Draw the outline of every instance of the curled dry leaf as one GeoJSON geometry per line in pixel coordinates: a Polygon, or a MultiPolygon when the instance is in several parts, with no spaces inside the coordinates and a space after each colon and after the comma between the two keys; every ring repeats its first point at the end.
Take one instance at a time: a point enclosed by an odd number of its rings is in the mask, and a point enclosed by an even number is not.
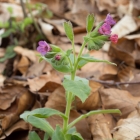
{"type": "Polygon", "coordinates": [[[99,92],[101,96],[102,103],[105,109],[118,109],[120,110],[122,114],[121,116],[115,115],[115,117],[120,118],[120,117],[124,118],[128,116],[132,111],[134,111],[137,104],[140,100],[140,97],[135,97],[131,95],[128,91],[116,89],[115,88],[111,88],[107,89],[101,88],[99,91],[99,92]]]}
{"type": "Polygon", "coordinates": [[[95,140],[111,140],[112,138],[111,134],[110,132],[112,128],[115,128],[113,127],[117,124],[116,123],[113,117],[111,116],[113,115],[107,114],[96,114],[98,115],[93,115],[88,118],[87,120],[90,126],[90,128],[92,135],[94,139],[95,140]]]}
{"type": "MultiPolygon", "coordinates": [[[[16,131],[23,130],[29,130],[29,124],[22,120],[19,121],[14,124],[9,128],[5,131],[4,132],[4,136],[3,134],[0,138],[0,140],[4,139],[10,135],[14,132],[16,131]]],[[[22,132],[23,132],[24,131],[22,131],[22,132]]],[[[7,139],[8,139],[9,138],[7,138],[7,139]]]]}
{"type": "Polygon", "coordinates": [[[59,36],[54,35],[53,32],[55,30],[57,30],[57,34],[59,34],[59,32],[55,27],[50,24],[43,22],[40,18],[38,21],[40,26],[41,26],[42,31],[46,37],[52,44],[56,44],[57,40],[58,42],[59,36]]]}
{"type": "Polygon", "coordinates": [[[0,111],[1,117],[0,115],[1,124],[0,135],[4,134],[3,133],[3,131],[7,130],[10,126],[12,126],[15,122],[19,120],[19,115],[25,111],[26,110],[30,109],[33,105],[35,101],[35,96],[30,92],[28,90],[21,86],[14,85],[8,86],[8,85],[3,88],[2,88],[0,93],[1,97],[1,106],[0,111]]]}
{"type": "Polygon", "coordinates": [[[26,57],[33,62],[36,62],[37,61],[37,57],[34,51],[20,47],[21,46],[18,46],[14,48],[14,50],[16,53],[26,57]]]}
{"type": "Polygon", "coordinates": [[[131,67],[135,66],[135,60],[133,56],[131,55],[132,54],[121,49],[116,46],[111,46],[109,52],[109,56],[111,56],[111,57],[116,59],[120,61],[120,62],[124,62],[129,66],[133,66],[131,67]]]}
{"type": "Polygon", "coordinates": [[[126,15],[112,28],[112,33],[115,34],[117,34],[119,37],[120,38],[128,34],[137,30],[138,28],[138,26],[132,16],[126,15]]]}
{"type": "Polygon", "coordinates": [[[137,106],[137,111],[133,112],[129,115],[127,119],[123,119],[119,120],[118,124],[117,122],[117,127],[114,128],[113,133],[113,138],[119,140],[129,140],[127,139],[137,140],[138,138],[139,136],[140,138],[140,124],[139,126],[140,122],[140,101],[137,106]]]}

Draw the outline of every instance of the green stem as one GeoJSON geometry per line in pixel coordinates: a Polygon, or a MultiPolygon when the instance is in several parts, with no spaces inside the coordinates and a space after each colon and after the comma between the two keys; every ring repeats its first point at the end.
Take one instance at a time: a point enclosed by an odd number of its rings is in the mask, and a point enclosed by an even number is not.
{"type": "MultiPolygon", "coordinates": [[[[38,33],[45,39],[45,37],[42,33],[42,32],[39,27],[37,23],[36,22],[31,10],[30,6],[27,5],[27,7],[31,16],[31,17],[33,21],[33,23],[38,33]]],[[[28,0],[26,0],[26,4],[28,4],[28,0]]]]}
{"type": "Polygon", "coordinates": [[[76,55],[75,51],[74,40],[72,42],[73,53],[74,55],[74,65],[76,61],[76,55]]]}
{"type": "MultiPolygon", "coordinates": [[[[70,112],[71,106],[73,95],[72,93],[68,93],[68,95],[67,100],[68,98],[67,102],[65,114],[66,118],[64,119],[63,128],[64,133],[66,133],[68,129],[68,125],[70,112]]],[[[81,49],[78,55],[77,59],[76,60],[75,51],[74,44],[73,43],[75,42],[73,41],[72,45],[73,47],[73,49],[74,53],[73,51],[74,55],[74,70],[72,70],[71,75],[71,80],[74,80],[75,78],[75,76],[78,64],[79,60],[79,58],[81,55],[84,48],[86,44],[86,42],[83,42],[82,47],[81,45],[81,49]]]]}
{"type": "Polygon", "coordinates": [[[103,113],[101,114],[112,113],[117,113],[121,114],[120,110],[116,109],[110,109],[108,110],[102,110],[92,111],[86,114],[82,115],[76,119],[68,125],[68,130],[70,128],[78,122],[83,119],[89,116],[94,114],[98,114],[103,113]]]}

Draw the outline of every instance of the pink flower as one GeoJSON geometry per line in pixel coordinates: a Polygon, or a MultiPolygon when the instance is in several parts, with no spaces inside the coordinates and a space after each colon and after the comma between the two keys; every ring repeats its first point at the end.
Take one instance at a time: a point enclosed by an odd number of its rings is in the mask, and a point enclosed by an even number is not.
{"type": "Polygon", "coordinates": [[[61,55],[56,55],[55,58],[55,60],[59,61],[61,59],[61,55]]]}
{"type": "Polygon", "coordinates": [[[111,33],[111,26],[109,24],[105,23],[98,29],[100,30],[98,30],[100,34],[106,35],[110,35],[111,33]]]}
{"type": "Polygon", "coordinates": [[[116,23],[114,19],[112,18],[110,14],[107,14],[107,16],[105,20],[105,23],[109,24],[111,27],[111,25],[115,25],[116,23]]]}
{"type": "Polygon", "coordinates": [[[39,41],[38,45],[39,44],[38,48],[37,46],[37,51],[41,53],[43,55],[44,55],[51,50],[51,48],[47,43],[46,41],[39,41]]]}
{"type": "Polygon", "coordinates": [[[118,39],[118,35],[116,34],[112,34],[114,35],[111,35],[109,39],[112,41],[110,42],[117,43],[118,39]]]}

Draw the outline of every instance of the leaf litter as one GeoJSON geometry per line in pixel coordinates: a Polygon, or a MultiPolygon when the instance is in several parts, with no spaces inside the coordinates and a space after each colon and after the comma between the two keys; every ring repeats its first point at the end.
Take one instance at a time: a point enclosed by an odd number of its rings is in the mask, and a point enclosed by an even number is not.
{"type": "MultiPolygon", "coordinates": [[[[120,0],[116,1],[112,0],[105,1],[101,0],[93,0],[81,1],[77,0],[73,1],[65,0],[66,1],[56,0],[58,1],[50,0],[45,1],[41,0],[31,0],[31,5],[35,4],[39,2],[47,5],[47,9],[41,11],[41,16],[39,12],[32,6],[32,12],[40,30],[43,35],[39,36],[34,23],[25,28],[25,32],[21,34],[19,32],[13,33],[11,35],[1,39],[0,62],[1,71],[0,76],[0,139],[9,140],[27,140],[29,130],[35,130],[42,138],[44,134],[39,130],[19,119],[19,117],[24,111],[31,110],[42,107],[49,107],[65,113],[66,100],[65,102],[65,92],[62,86],[63,74],[55,71],[47,62],[43,62],[39,63],[36,50],[37,42],[41,39],[47,40],[50,43],[58,45],[65,50],[71,46],[70,41],[65,36],[62,26],[63,21],[70,20],[74,26],[76,49],[76,53],[79,52],[82,41],[82,36],[86,34],[85,25],[85,20],[88,13],[94,13],[96,16],[96,23],[98,23],[109,13],[116,19],[117,23],[113,28],[113,33],[117,33],[119,36],[119,41],[116,45],[108,43],[102,50],[89,52],[96,58],[108,60],[117,64],[118,67],[101,63],[89,63],[77,72],[77,75],[89,79],[90,82],[91,92],[87,100],[83,104],[78,97],[76,98],[72,105],[70,116],[70,121],[91,110],[106,109],[120,109],[123,115],[105,114],[92,115],[76,124],[76,128],[86,140],[129,140],[136,140],[140,139],[140,124],[139,109],[140,95],[139,88],[140,80],[139,76],[140,70],[140,60],[139,56],[140,50],[140,38],[139,34],[140,24],[140,17],[139,1],[120,0]],[[7,48],[14,43],[14,47],[8,52],[7,48]],[[12,41],[15,36],[19,43],[12,41]],[[44,15],[45,11],[47,11],[47,15],[44,15]]],[[[0,16],[0,27],[2,22],[9,22],[10,15],[6,7],[13,7],[12,17],[14,17],[16,22],[23,20],[24,16],[19,1],[16,2],[12,0],[5,0],[0,2],[1,11],[0,16]]],[[[62,119],[57,116],[53,116],[47,119],[54,128],[56,124],[62,125],[62,119]]],[[[29,16],[29,9],[26,9],[26,12],[29,16]]],[[[85,49],[83,53],[87,53],[87,49],[85,49]]]]}

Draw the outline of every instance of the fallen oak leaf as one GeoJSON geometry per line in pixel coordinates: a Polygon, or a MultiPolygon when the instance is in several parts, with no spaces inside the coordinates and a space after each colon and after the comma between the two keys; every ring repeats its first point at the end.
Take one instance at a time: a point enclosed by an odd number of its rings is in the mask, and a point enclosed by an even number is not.
{"type": "Polygon", "coordinates": [[[113,115],[107,114],[94,114],[96,115],[92,115],[87,118],[87,120],[89,124],[92,135],[94,139],[95,140],[104,140],[106,139],[111,140],[112,138],[111,133],[111,129],[114,128],[114,127],[116,123],[113,117],[111,116],[113,115]]]}
{"type": "Polygon", "coordinates": [[[114,88],[104,89],[106,88],[101,88],[99,91],[101,98],[103,106],[106,109],[119,109],[122,113],[122,115],[121,116],[115,115],[115,117],[120,118],[120,117],[123,118],[127,117],[132,111],[134,111],[137,104],[140,100],[140,97],[135,97],[131,95],[128,91],[116,89],[114,88]]]}
{"type": "Polygon", "coordinates": [[[113,138],[119,140],[126,140],[130,139],[135,140],[140,136],[140,124],[139,126],[140,122],[140,101],[137,106],[137,110],[131,113],[128,117],[129,118],[119,120],[118,125],[117,123],[117,127],[114,128],[112,134],[113,132],[113,138]]]}
{"type": "Polygon", "coordinates": [[[35,101],[35,95],[34,95],[22,86],[13,85],[11,86],[9,85],[8,87],[8,85],[4,87],[1,92],[2,94],[4,93],[8,95],[10,93],[12,93],[14,97],[15,95],[15,100],[11,105],[10,107],[5,110],[0,110],[1,118],[0,117],[1,121],[1,125],[2,129],[0,131],[0,135],[2,135],[4,130],[6,130],[16,122],[19,120],[19,115],[25,111],[25,110],[30,109],[33,105],[35,101]]]}

